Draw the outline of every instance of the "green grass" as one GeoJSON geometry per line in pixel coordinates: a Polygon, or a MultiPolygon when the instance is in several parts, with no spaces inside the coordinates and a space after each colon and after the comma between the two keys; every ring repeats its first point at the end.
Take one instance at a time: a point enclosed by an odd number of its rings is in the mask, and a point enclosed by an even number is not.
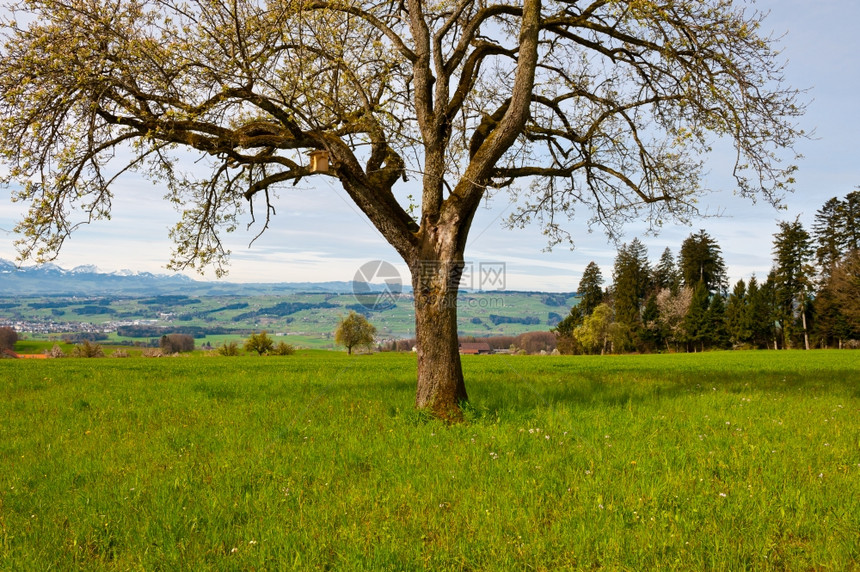
{"type": "Polygon", "coordinates": [[[415,363],[411,353],[349,357],[339,352],[304,351],[290,357],[241,358],[0,361],[0,570],[265,570],[320,569],[377,570],[571,569],[858,570],[860,561],[860,352],[743,352],[690,355],[597,357],[471,356],[463,360],[471,399],[464,424],[448,427],[413,410],[415,363]]]}

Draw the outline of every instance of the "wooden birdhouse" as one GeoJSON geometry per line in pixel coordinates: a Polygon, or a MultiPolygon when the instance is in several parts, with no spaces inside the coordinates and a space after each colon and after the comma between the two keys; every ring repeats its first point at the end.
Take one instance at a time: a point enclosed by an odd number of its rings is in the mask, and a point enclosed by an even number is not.
{"type": "Polygon", "coordinates": [[[310,157],[310,165],[309,170],[313,173],[326,173],[329,169],[329,155],[328,151],[322,150],[314,150],[309,153],[310,157]]]}

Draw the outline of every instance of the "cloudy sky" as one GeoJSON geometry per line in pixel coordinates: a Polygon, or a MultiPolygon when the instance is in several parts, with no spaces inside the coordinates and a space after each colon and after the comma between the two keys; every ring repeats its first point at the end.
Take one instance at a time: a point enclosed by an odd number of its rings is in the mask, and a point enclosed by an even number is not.
{"type": "MultiPolygon", "coordinates": [[[[759,0],[757,8],[771,11],[766,26],[781,36],[789,85],[809,89],[810,106],[801,126],[816,133],[813,139],[801,142],[799,150],[803,155],[795,192],[786,199],[787,210],[777,211],[765,204],[755,204],[734,197],[729,163],[718,155],[708,164],[707,186],[720,190],[702,199],[701,210],[722,216],[696,222],[691,226],[666,226],[658,237],[642,237],[643,228],[634,222],[626,227],[625,241],[639,235],[648,247],[650,257],[655,261],[668,245],[676,254],[683,239],[704,227],[721,246],[732,280],[766,274],[771,265],[772,238],[778,221],[799,217],[809,229],[815,213],[829,197],[843,196],[860,185],[860,160],[856,138],[860,131],[860,40],[855,28],[860,18],[860,3],[853,0],[759,0]]],[[[240,229],[227,240],[233,253],[229,282],[278,282],[351,280],[362,263],[372,260],[390,260],[407,278],[406,270],[393,250],[338,187],[320,177],[280,195],[277,214],[269,231],[249,247],[257,229],[240,229]]],[[[594,260],[609,278],[616,249],[599,231],[588,234],[584,216],[568,225],[576,243],[575,251],[563,246],[544,253],[545,241],[537,225],[523,230],[505,230],[500,223],[509,210],[506,199],[498,198],[483,205],[474,221],[466,253],[467,261],[505,264],[507,290],[575,291],[585,265],[594,260]]],[[[117,186],[112,219],[84,227],[70,239],[56,263],[65,268],[94,264],[104,271],[132,270],[165,273],[171,246],[166,233],[179,216],[162,198],[163,192],[145,181],[126,177],[117,186]]],[[[11,261],[16,257],[11,230],[22,211],[9,200],[9,189],[0,189],[0,257],[11,261]]]]}

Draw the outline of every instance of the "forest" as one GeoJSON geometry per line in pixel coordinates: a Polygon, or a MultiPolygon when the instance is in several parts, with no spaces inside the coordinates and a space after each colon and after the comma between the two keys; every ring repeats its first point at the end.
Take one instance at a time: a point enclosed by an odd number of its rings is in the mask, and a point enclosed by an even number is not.
{"type": "Polygon", "coordinates": [[[799,219],[779,222],[772,244],[773,266],[766,275],[729,285],[727,269],[717,241],[704,230],[691,234],[681,245],[677,256],[667,246],[656,264],[649,263],[647,249],[638,238],[619,246],[609,285],[604,288],[605,278],[594,261],[587,266],[578,287],[579,302],[554,329],[561,354],[591,354],[670,351],[690,352],[723,349],[860,348],[860,196],[858,189],[841,198],[831,198],[816,212],[811,230],[805,228],[799,219]]]}

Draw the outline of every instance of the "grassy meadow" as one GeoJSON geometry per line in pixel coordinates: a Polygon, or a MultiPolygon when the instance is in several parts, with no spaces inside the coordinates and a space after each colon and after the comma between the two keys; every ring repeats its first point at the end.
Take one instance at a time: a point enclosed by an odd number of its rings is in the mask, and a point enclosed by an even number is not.
{"type": "Polygon", "coordinates": [[[338,352],[304,351],[288,357],[0,360],[0,570],[592,570],[860,570],[860,351],[750,352],[608,357],[466,356],[464,363],[471,400],[463,424],[448,427],[413,410],[415,359],[411,354],[346,355],[338,352]]]}

